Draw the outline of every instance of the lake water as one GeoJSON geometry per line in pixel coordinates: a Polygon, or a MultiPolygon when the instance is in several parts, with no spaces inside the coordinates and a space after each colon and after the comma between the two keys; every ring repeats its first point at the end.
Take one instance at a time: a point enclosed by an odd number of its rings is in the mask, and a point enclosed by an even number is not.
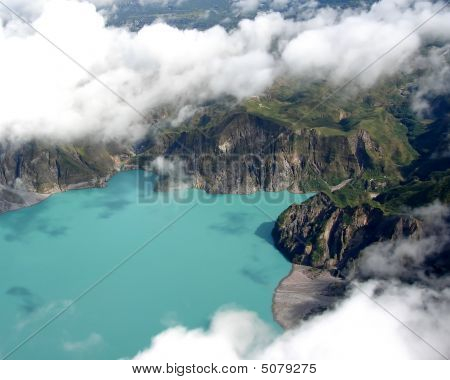
{"type": "Polygon", "coordinates": [[[152,336],[176,324],[182,324],[190,328],[207,326],[212,315],[221,307],[238,307],[257,312],[262,319],[276,326],[271,313],[272,294],[277,284],[290,270],[290,265],[273,246],[270,233],[276,217],[292,203],[305,201],[308,196],[285,193],[262,193],[246,196],[210,195],[198,190],[183,190],[184,202],[174,200],[176,193],[152,193],[152,178],[140,171],[117,174],[105,189],[78,190],[56,195],[36,206],[0,216],[0,355],[4,356],[73,301],[77,303],[10,356],[14,359],[115,359],[135,356],[138,351],[149,346],[152,336]],[[115,267],[115,271],[78,300],[79,296],[115,267]],[[140,251],[118,269],[117,265],[136,251],[140,251]]]}

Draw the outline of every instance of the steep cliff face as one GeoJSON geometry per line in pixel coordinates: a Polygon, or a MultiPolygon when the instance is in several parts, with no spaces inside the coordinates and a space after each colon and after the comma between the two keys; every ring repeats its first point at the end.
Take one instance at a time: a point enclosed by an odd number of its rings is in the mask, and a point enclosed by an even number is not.
{"type": "MultiPolygon", "coordinates": [[[[166,130],[137,146],[132,153],[130,147],[101,143],[82,143],[67,145],[52,145],[39,142],[26,143],[20,146],[12,146],[5,143],[0,144],[0,184],[19,197],[18,191],[30,193],[47,194],[76,188],[100,186],[136,152],[138,162],[132,162],[142,168],[148,168],[150,163],[160,156],[182,161],[184,170],[183,181],[188,179],[194,187],[203,189],[210,193],[245,194],[261,190],[270,191],[289,190],[293,192],[305,192],[332,189],[348,179],[365,179],[374,176],[383,180],[370,183],[382,183],[387,178],[399,179],[400,174],[387,171],[389,155],[383,155],[383,149],[366,130],[360,129],[349,135],[328,135],[321,130],[308,128],[292,129],[270,119],[243,112],[238,112],[222,117],[207,128],[187,128],[183,130],[166,130]]],[[[3,209],[7,211],[9,202],[4,198],[3,209]]],[[[26,195],[30,202],[33,197],[26,195]]],[[[159,189],[164,190],[163,183],[159,189]]]]}
{"type": "Polygon", "coordinates": [[[289,190],[295,192],[303,192],[330,188],[348,179],[361,176],[367,169],[375,169],[383,175],[383,165],[376,164],[372,158],[380,155],[383,149],[372,139],[367,131],[361,130],[350,136],[327,136],[315,129],[304,129],[294,130],[258,116],[245,113],[237,113],[230,116],[213,128],[165,135],[140,155],[142,167],[159,155],[169,157],[181,157],[186,163],[187,170],[193,179],[194,186],[212,193],[251,193],[259,190],[274,191],[289,190]]]}
{"type": "Polygon", "coordinates": [[[120,169],[121,160],[127,156],[127,150],[111,144],[107,145],[95,144],[83,144],[67,146],[61,145],[57,146],[36,142],[31,142],[18,146],[5,143],[0,145],[0,212],[27,206],[46,198],[46,195],[56,192],[80,188],[103,186],[106,180],[115,172],[120,169]]]}
{"type": "Polygon", "coordinates": [[[420,238],[423,234],[423,226],[421,221],[411,216],[405,215],[399,215],[387,216],[379,209],[366,205],[355,207],[338,208],[326,194],[321,193],[301,205],[292,205],[278,219],[273,234],[277,246],[289,260],[295,263],[323,269],[333,270],[337,273],[351,269],[354,260],[358,258],[362,250],[375,242],[400,239],[401,238],[420,238]]]}

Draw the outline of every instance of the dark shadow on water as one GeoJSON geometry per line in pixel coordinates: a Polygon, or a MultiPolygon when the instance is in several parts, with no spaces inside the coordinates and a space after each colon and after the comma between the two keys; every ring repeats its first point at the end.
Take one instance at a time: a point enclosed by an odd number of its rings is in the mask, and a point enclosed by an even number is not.
{"type": "Polygon", "coordinates": [[[123,198],[114,199],[116,198],[108,192],[103,195],[98,196],[91,200],[86,201],[82,203],[82,206],[86,208],[99,209],[99,218],[105,219],[110,218],[118,212],[122,211],[130,206],[134,202],[132,202],[123,198]]]}
{"type": "Polygon", "coordinates": [[[256,235],[263,239],[279,252],[285,260],[292,264],[292,258],[291,258],[287,256],[282,252],[278,250],[278,249],[275,245],[272,234],[275,223],[273,222],[265,222],[267,223],[262,223],[257,229],[255,232],[255,236],[256,235]]]}
{"type": "Polygon", "coordinates": [[[3,215],[1,218],[0,229],[4,231],[3,239],[8,242],[22,241],[26,242],[29,235],[37,231],[45,235],[50,238],[57,238],[65,235],[69,229],[66,225],[61,225],[59,221],[56,221],[42,217],[39,209],[40,205],[33,208],[29,208],[3,215]]]}
{"type": "Polygon", "coordinates": [[[29,289],[21,286],[15,286],[8,289],[5,293],[10,296],[15,298],[18,302],[18,306],[20,310],[26,314],[30,314],[37,310],[42,304],[42,303],[39,297],[31,292],[29,289]]]}
{"type": "Polygon", "coordinates": [[[260,285],[267,285],[268,283],[268,279],[266,274],[261,270],[256,270],[252,268],[252,269],[246,267],[241,270],[241,274],[244,276],[248,278],[252,281],[260,285]]]}
{"type": "Polygon", "coordinates": [[[127,172],[115,175],[106,188],[102,189],[98,189],[94,192],[89,193],[90,196],[88,200],[82,202],[82,207],[90,209],[98,209],[99,211],[98,217],[102,219],[107,219],[112,217],[117,213],[124,210],[134,203],[123,195],[132,192],[136,192],[137,175],[133,174],[135,172],[127,172]],[[132,179],[129,178],[131,175],[132,179]]]}
{"type": "Polygon", "coordinates": [[[266,223],[262,223],[256,230],[254,234],[263,239],[268,243],[273,246],[274,244],[273,238],[272,235],[272,231],[274,227],[274,222],[264,222],[266,223]]]}
{"type": "Polygon", "coordinates": [[[50,237],[58,237],[66,235],[67,230],[68,232],[68,227],[64,226],[55,226],[57,227],[50,226],[46,225],[48,224],[44,224],[37,227],[39,231],[40,231],[50,237]]]}
{"type": "Polygon", "coordinates": [[[244,234],[248,232],[248,219],[251,215],[247,213],[241,212],[227,212],[222,215],[224,219],[223,222],[215,224],[210,225],[210,228],[217,231],[233,235],[240,235],[244,234]]]}
{"type": "MultiPolygon", "coordinates": [[[[0,216],[0,231],[3,231],[3,239],[9,242],[22,241],[26,242],[29,234],[37,231],[51,238],[57,238],[66,235],[69,229],[58,221],[49,219],[42,216],[52,207],[56,207],[52,197],[32,207],[11,212],[0,216]]],[[[121,173],[113,178],[106,189],[92,189],[71,191],[64,194],[58,194],[53,197],[60,199],[60,197],[72,196],[79,191],[89,191],[89,199],[81,203],[82,207],[99,209],[99,217],[104,219],[112,217],[115,213],[124,209],[134,203],[124,198],[123,194],[130,191],[135,191],[139,172],[134,173],[121,173]],[[133,179],[127,178],[123,178],[130,175],[133,179]]]]}

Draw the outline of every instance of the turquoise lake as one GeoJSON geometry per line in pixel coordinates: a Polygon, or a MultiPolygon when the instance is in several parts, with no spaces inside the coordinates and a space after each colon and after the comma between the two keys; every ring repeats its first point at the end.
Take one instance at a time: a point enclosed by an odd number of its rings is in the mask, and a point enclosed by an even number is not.
{"type": "Polygon", "coordinates": [[[190,189],[172,193],[155,193],[151,191],[152,177],[141,170],[116,174],[105,189],[78,190],[55,195],[33,207],[0,215],[0,355],[4,356],[130,255],[142,248],[139,252],[75,303],[71,308],[14,353],[10,359],[115,359],[131,357],[150,345],[152,337],[171,326],[181,324],[190,328],[207,326],[212,315],[221,307],[238,307],[257,312],[261,318],[278,328],[272,317],[271,306],[273,292],[278,283],[290,271],[290,265],[273,246],[271,232],[276,217],[292,203],[305,201],[309,196],[286,193],[260,193],[246,196],[234,195],[207,195],[204,191],[190,189]]]}

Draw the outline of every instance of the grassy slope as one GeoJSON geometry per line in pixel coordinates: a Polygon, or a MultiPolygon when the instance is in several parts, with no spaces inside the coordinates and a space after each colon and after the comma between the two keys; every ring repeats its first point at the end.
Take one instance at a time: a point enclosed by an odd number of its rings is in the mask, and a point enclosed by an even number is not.
{"type": "MultiPolygon", "coordinates": [[[[379,155],[370,157],[377,165],[386,165],[384,171],[388,176],[397,177],[400,183],[391,182],[380,196],[373,201],[369,196],[367,181],[374,179],[381,180],[378,170],[367,170],[364,176],[332,195],[336,202],[341,206],[358,204],[366,202],[382,208],[389,212],[395,212],[406,206],[413,207],[429,203],[436,199],[450,203],[450,159],[448,139],[450,131],[450,97],[434,100],[433,107],[435,111],[432,118],[421,120],[410,108],[410,94],[407,88],[414,78],[404,77],[388,80],[369,91],[361,91],[360,95],[347,98],[345,96],[335,97],[321,104],[332,90],[321,84],[293,85],[287,82],[279,82],[264,96],[248,100],[245,104],[247,111],[277,121],[294,129],[313,128],[325,136],[354,135],[361,129],[366,130],[382,149],[379,155]]],[[[319,190],[324,190],[324,186],[318,186],[319,190]]]]}
{"type": "Polygon", "coordinates": [[[383,168],[382,173],[378,170],[367,169],[364,180],[376,179],[381,182],[384,176],[388,176],[391,182],[401,178],[400,167],[409,164],[419,156],[410,144],[408,137],[410,131],[400,118],[396,117],[390,110],[393,104],[402,104],[406,95],[402,95],[402,82],[387,82],[370,91],[363,91],[357,96],[342,96],[323,101],[334,90],[322,84],[296,85],[280,81],[266,95],[248,100],[245,105],[247,111],[276,121],[293,129],[314,128],[321,134],[325,136],[354,136],[361,130],[366,130],[381,148],[379,153],[371,156],[376,168],[383,168]]]}

